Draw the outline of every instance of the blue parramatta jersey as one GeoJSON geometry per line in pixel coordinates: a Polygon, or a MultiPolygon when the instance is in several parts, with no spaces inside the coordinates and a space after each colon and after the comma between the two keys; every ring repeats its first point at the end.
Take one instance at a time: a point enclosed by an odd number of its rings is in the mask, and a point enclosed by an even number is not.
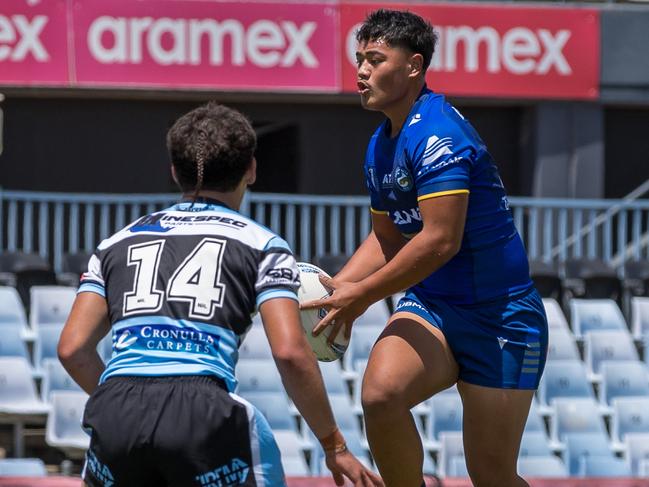
{"type": "Polygon", "coordinates": [[[286,242],[268,229],[217,202],[210,200],[194,204],[180,203],[168,209],[141,218],[101,243],[89,261],[88,270],[82,277],[79,292],[94,292],[106,297],[113,336],[113,353],[100,382],[114,376],[215,375],[223,379],[232,392],[236,387],[235,370],[239,346],[251,324],[251,317],[261,303],[271,298],[286,297],[297,300],[299,278],[296,262],[286,242]]]}
{"type": "Polygon", "coordinates": [[[413,107],[397,137],[390,138],[390,124],[388,119],[376,130],[369,143],[364,168],[373,212],[387,214],[406,238],[411,238],[423,228],[418,205],[420,201],[450,194],[469,193],[469,202],[463,239],[460,252],[441,268],[413,288],[421,297],[442,298],[457,304],[473,304],[515,294],[531,287],[527,257],[521,240],[515,228],[503,185],[495,164],[481,139],[470,124],[444,97],[425,88],[413,107]]]}

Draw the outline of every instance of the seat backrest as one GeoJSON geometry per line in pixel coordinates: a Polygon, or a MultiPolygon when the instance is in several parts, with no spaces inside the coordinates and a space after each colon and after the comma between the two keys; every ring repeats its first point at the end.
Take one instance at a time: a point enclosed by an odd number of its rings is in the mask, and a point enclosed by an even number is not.
{"type": "Polygon", "coordinates": [[[613,453],[611,449],[605,431],[598,433],[574,433],[566,434],[564,439],[566,447],[564,456],[570,475],[577,475],[581,473],[581,460],[585,457],[595,456],[602,457],[612,457],[613,453]]]}
{"type": "Polygon", "coordinates": [[[567,434],[576,433],[597,433],[606,435],[606,428],[598,406],[594,399],[590,398],[554,398],[551,405],[555,408],[555,415],[551,417],[550,426],[551,434],[551,438],[556,441],[562,441],[567,434]]]}
{"type": "Polygon", "coordinates": [[[362,436],[360,424],[356,415],[353,411],[351,399],[346,396],[338,395],[333,395],[328,398],[338,426],[346,437],[348,432],[359,438],[362,436]]]}
{"type": "Polygon", "coordinates": [[[533,398],[530,408],[524,430],[526,432],[545,432],[545,426],[542,418],[539,412],[537,401],[533,398]]]}
{"type": "Polygon", "coordinates": [[[272,360],[272,352],[263,326],[261,327],[251,327],[242,342],[239,348],[239,359],[267,359],[272,360]]]}
{"type": "Polygon", "coordinates": [[[549,454],[542,456],[535,456],[519,457],[518,462],[518,473],[523,476],[553,478],[568,477],[568,471],[565,465],[560,459],[555,456],[549,454]]]}
{"type": "Polygon", "coordinates": [[[581,360],[579,353],[574,337],[570,331],[566,329],[555,327],[550,327],[549,331],[548,354],[547,359],[548,363],[554,360],[581,360]]]}
{"type": "Polygon", "coordinates": [[[586,335],[584,345],[585,361],[589,371],[594,374],[599,374],[601,365],[604,361],[625,360],[639,360],[638,354],[629,332],[625,331],[605,331],[591,332],[586,335]]]}
{"type": "Polygon", "coordinates": [[[351,368],[351,365],[357,360],[367,360],[374,344],[383,330],[383,326],[354,326],[352,329],[352,334],[349,346],[344,356],[348,366],[345,368],[351,368]]]}
{"type": "Polygon", "coordinates": [[[623,442],[628,434],[637,433],[644,433],[649,434],[649,396],[643,397],[619,397],[612,400],[613,412],[611,420],[611,432],[613,439],[619,442],[623,442]]]}
{"type": "Polygon", "coordinates": [[[449,463],[448,470],[446,474],[449,477],[468,477],[469,475],[465,457],[462,455],[456,455],[451,458],[449,463]]]}
{"type": "Polygon", "coordinates": [[[31,299],[30,322],[32,329],[36,331],[40,325],[51,324],[56,324],[60,325],[64,324],[69,314],[74,300],[76,296],[76,291],[74,287],[58,286],[33,286],[30,290],[31,299]]]}
{"type": "Polygon", "coordinates": [[[41,397],[44,402],[50,402],[50,396],[53,391],[71,391],[82,392],[81,388],[72,378],[67,372],[59,360],[51,358],[43,360],[42,364],[43,376],[41,384],[41,397]]]}
{"type": "Polygon", "coordinates": [[[580,459],[581,465],[580,464],[581,475],[588,477],[631,477],[631,470],[630,466],[625,460],[609,455],[604,456],[585,456],[580,459]]]}
{"type": "Polygon", "coordinates": [[[542,300],[546,314],[549,327],[554,328],[562,328],[567,330],[569,329],[568,322],[559,304],[556,299],[550,298],[543,298],[542,300]]]}
{"type": "Polygon", "coordinates": [[[0,460],[0,477],[43,477],[47,476],[47,471],[43,460],[36,458],[4,458],[0,460]]]}
{"type": "Polygon", "coordinates": [[[0,357],[0,408],[2,403],[9,404],[18,404],[22,402],[28,402],[37,401],[36,387],[32,378],[31,369],[26,359],[21,357],[0,357]]]}
{"type": "Polygon", "coordinates": [[[273,430],[284,430],[297,431],[297,425],[290,411],[288,400],[284,393],[274,392],[247,392],[240,396],[248,401],[256,407],[267,420],[273,430]]]}
{"type": "Polygon", "coordinates": [[[625,320],[619,307],[615,301],[610,299],[572,299],[569,304],[570,308],[571,322],[572,328],[575,336],[580,337],[591,331],[612,330],[628,330],[625,320]]]}
{"type": "Polygon", "coordinates": [[[385,327],[390,316],[390,312],[387,304],[385,300],[381,300],[370,305],[366,311],[358,317],[353,326],[376,326],[385,327]]]}
{"type": "Polygon", "coordinates": [[[8,357],[9,356],[15,356],[24,358],[25,360],[29,360],[29,354],[26,345],[21,336],[22,328],[18,326],[2,326],[0,329],[0,356],[8,357]]]}
{"type": "Polygon", "coordinates": [[[45,258],[41,257],[40,254],[19,252],[5,252],[0,255],[0,271],[14,273],[29,270],[50,270],[51,267],[45,258]]]}
{"type": "Polygon", "coordinates": [[[649,297],[631,297],[631,328],[634,339],[640,340],[649,335],[649,297]]]}
{"type": "Polygon", "coordinates": [[[545,431],[524,431],[521,442],[519,453],[519,458],[526,457],[547,456],[552,454],[545,431]]]}
{"type": "Polygon", "coordinates": [[[462,433],[458,431],[449,431],[440,433],[439,440],[440,444],[439,459],[438,465],[439,469],[439,475],[443,477],[448,475],[447,473],[450,469],[450,463],[452,458],[458,456],[464,457],[464,450],[462,433]]]}
{"type": "Polygon", "coordinates": [[[83,252],[71,254],[65,254],[63,257],[63,264],[62,268],[63,272],[73,273],[79,275],[87,271],[90,258],[93,253],[83,252]]]}
{"type": "Polygon", "coordinates": [[[349,394],[339,361],[334,361],[330,362],[318,362],[319,366],[328,395],[336,394],[345,395],[349,394]]]}
{"type": "Polygon", "coordinates": [[[41,369],[43,360],[48,359],[57,359],[57,349],[58,343],[63,327],[62,325],[55,325],[49,324],[40,326],[37,330],[36,339],[34,346],[34,365],[37,370],[41,369]]]}
{"type": "Polygon", "coordinates": [[[602,381],[600,389],[600,401],[608,406],[614,398],[624,396],[645,396],[649,397],[649,372],[643,363],[637,360],[630,361],[604,361],[601,365],[602,381]]]}
{"type": "Polygon", "coordinates": [[[639,462],[642,460],[649,459],[649,433],[628,433],[625,438],[624,443],[625,443],[626,457],[630,464],[633,475],[639,475],[639,462]]]}
{"type": "Polygon", "coordinates": [[[26,314],[22,302],[18,293],[14,287],[2,286],[0,289],[0,326],[3,324],[15,324],[19,325],[24,329],[27,325],[26,314]]]}
{"type": "Polygon", "coordinates": [[[538,393],[541,404],[545,405],[549,405],[554,398],[561,397],[579,397],[594,398],[594,394],[588,378],[584,364],[579,360],[556,360],[547,362],[539,387],[538,393]]]}
{"type": "Polygon", "coordinates": [[[273,392],[284,393],[284,387],[279,373],[273,360],[265,359],[243,359],[238,362],[236,369],[236,377],[238,381],[237,393],[244,396],[248,392],[273,392]]]}
{"type": "Polygon", "coordinates": [[[55,444],[65,443],[66,440],[71,442],[69,446],[75,446],[80,442],[89,441],[89,437],[83,430],[81,423],[88,396],[84,391],[53,391],[50,396],[52,407],[51,411],[48,417],[46,428],[46,440],[55,444]]]}
{"type": "Polygon", "coordinates": [[[459,394],[438,394],[429,399],[428,403],[431,407],[430,416],[430,420],[431,430],[429,434],[431,438],[439,438],[440,433],[446,431],[461,431],[463,414],[462,402],[459,394]]]}

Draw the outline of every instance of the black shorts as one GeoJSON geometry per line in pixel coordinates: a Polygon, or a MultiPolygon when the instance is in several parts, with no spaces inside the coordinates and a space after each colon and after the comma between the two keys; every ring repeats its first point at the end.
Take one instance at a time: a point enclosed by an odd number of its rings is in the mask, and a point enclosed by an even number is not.
{"type": "Polygon", "coordinates": [[[91,434],[91,441],[82,475],[85,483],[92,487],[226,487],[232,486],[261,487],[285,486],[279,451],[267,421],[250,403],[227,391],[222,381],[212,376],[175,376],[171,377],[112,377],[99,386],[87,402],[83,423],[91,434]]]}

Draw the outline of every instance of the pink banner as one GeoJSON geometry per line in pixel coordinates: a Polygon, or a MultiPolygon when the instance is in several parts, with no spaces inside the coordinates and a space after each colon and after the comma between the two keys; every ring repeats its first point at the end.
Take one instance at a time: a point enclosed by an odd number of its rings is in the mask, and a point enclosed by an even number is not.
{"type": "Polygon", "coordinates": [[[507,5],[419,4],[353,3],[341,4],[341,45],[345,47],[342,57],[343,91],[356,91],[355,30],[367,13],[378,8],[394,8],[411,10],[429,20],[439,35],[439,42],[426,78],[430,87],[445,94],[479,97],[595,99],[599,93],[600,34],[599,10],[582,8],[513,6],[507,5]]]}
{"type": "Polygon", "coordinates": [[[335,42],[337,30],[337,9],[335,5],[320,3],[255,3],[182,0],[74,0],[75,82],[80,85],[148,86],[217,89],[328,91],[338,91],[338,50],[335,42]]]}
{"type": "Polygon", "coordinates": [[[11,85],[64,85],[68,83],[67,7],[65,0],[1,0],[0,5],[0,84],[11,85]]]}

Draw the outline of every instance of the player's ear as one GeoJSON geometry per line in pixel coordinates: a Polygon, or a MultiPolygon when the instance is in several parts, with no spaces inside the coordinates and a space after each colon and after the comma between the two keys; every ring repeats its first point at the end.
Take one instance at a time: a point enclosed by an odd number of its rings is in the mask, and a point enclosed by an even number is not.
{"type": "Polygon", "coordinates": [[[180,185],[179,181],[178,180],[177,173],[174,165],[172,163],[170,167],[171,169],[171,173],[173,181],[178,185],[180,185]]]}
{"type": "Polygon", "coordinates": [[[253,157],[250,165],[244,176],[247,185],[249,186],[253,184],[256,180],[256,176],[257,164],[256,159],[257,158],[253,157]]]}
{"type": "Polygon", "coordinates": [[[416,53],[411,55],[409,62],[410,70],[409,77],[415,77],[423,73],[423,57],[420,53],[416,53]]]}

